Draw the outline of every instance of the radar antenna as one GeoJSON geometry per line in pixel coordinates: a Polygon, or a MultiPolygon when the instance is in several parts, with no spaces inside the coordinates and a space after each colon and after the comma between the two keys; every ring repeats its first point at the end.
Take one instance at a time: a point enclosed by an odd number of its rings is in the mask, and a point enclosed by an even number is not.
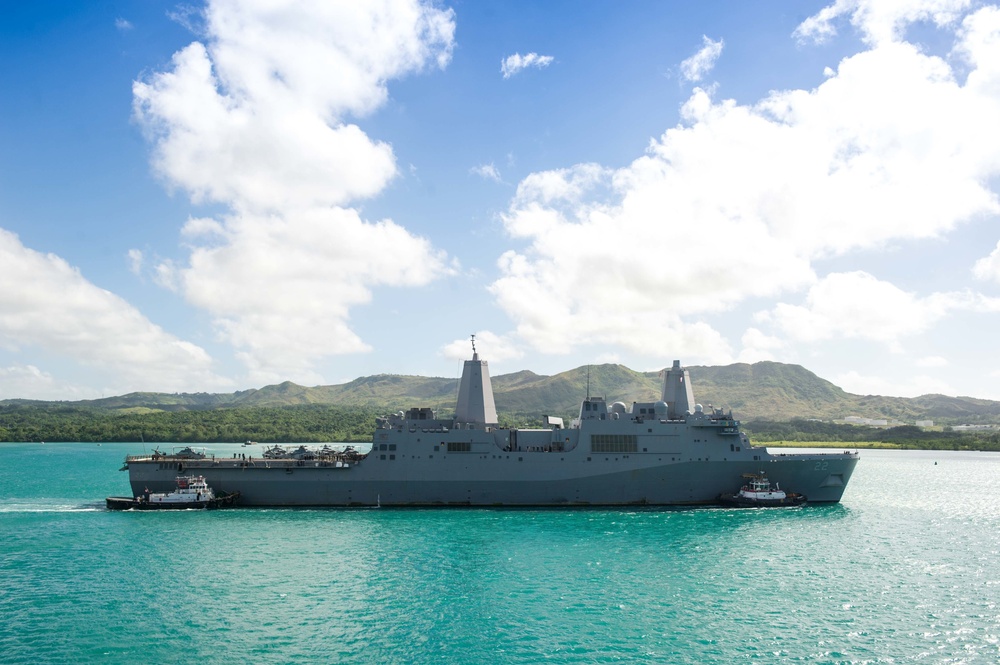
{"type": "Polygon", "coordinates": [[[475,334],[472,334],[471,337],[472,347],[474,355],[476,354],[475,341],[475,334]]]}

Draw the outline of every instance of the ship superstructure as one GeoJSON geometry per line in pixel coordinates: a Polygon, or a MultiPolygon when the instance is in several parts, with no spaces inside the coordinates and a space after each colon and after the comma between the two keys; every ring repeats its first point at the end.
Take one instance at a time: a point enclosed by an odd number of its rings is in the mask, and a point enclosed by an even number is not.
{"type": "Polygon", "coordinates": [[[296,506],[440,506],[696,505],[713,503],[748,474],[765,473],[772,481],[809,496],[810,503],[839,502],[859,458],[855,452],[774,454],[752,445],[733,414],[695,404],[689,372],[677,361],[665,372],[660,401],[608,404],[603,397],[586,396],[577,417],[567,427],[561,418],[545,417],[546,427],[534,429],[499,427],[488,366],[473,348],[473,358],[464,362],[454,418],[439,418],[432,409],[417,407],[377,420],[370,451],[361,455],[352,449],[304,458],[177,459],[172,456],[129,456],[126,461],[133,492],[168,490],[179,472],[197,473],[219,491],[240,491],[241,505],[296,506]]]}

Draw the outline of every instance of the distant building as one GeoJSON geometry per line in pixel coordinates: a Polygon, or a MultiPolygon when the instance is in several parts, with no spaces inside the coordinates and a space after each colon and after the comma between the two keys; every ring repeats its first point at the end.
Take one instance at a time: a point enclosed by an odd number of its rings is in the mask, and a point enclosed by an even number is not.
{"type": "Polygon", "coordinates": [[[934,420],[917,420],[915,423],[916,426],[921,427],[934,427],[934,420]]]}
{"type": "Polygon", "coordinates": [[[880,419],[864,418],[856,416],[849,416],[844,419],[845,423],[858,425],[879,426],[888,426],[888,420],[884,419],[880,419]]]}

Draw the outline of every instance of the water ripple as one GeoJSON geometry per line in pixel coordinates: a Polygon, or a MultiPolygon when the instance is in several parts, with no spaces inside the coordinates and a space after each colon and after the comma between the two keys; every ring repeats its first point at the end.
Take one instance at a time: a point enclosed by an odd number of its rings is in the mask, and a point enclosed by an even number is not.
{"type": "Polygon", "coordinates": [[[0,502],[0,659],[5,663],[127,663],[202,659],[209,662],[528,663],[994,663],[1000,661],[1000,468],[997,457],[956,454],[865,453],[842,504],[791,510],[245,510],[148,513],[104,511],[99,501],[123,490],[119,451],[72,457],[66,469],[49,462],[47,477],[33,481],[0,468],[0,486],[12,489],[0,502]],[[978,498],[931,502],[916,487],[968,487],[978,498]]]}

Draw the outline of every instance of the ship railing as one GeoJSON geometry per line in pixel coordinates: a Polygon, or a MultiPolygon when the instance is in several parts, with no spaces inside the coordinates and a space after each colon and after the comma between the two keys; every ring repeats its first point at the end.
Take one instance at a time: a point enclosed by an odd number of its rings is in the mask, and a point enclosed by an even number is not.
{"type": "Polygon", "coordinates": [[[227,466],[252,468],[263,465],[267,468],[317,467],[324,468],[346,468],[359,464],[368,454],[358,454],[334,457],[332,456],[307,460],[299,460],[292,458],[285,458],[271,459],[259,457],[237,458],[219,458],[189,459],[179,458],[166,455],[162,456],[156,456],[148,455],[127,455],[123,469],[127,469],[127,465],[131,463],[148,462],[158,462],[181,463],[190,468],[205,468],[209,466],[227,466]]]}

